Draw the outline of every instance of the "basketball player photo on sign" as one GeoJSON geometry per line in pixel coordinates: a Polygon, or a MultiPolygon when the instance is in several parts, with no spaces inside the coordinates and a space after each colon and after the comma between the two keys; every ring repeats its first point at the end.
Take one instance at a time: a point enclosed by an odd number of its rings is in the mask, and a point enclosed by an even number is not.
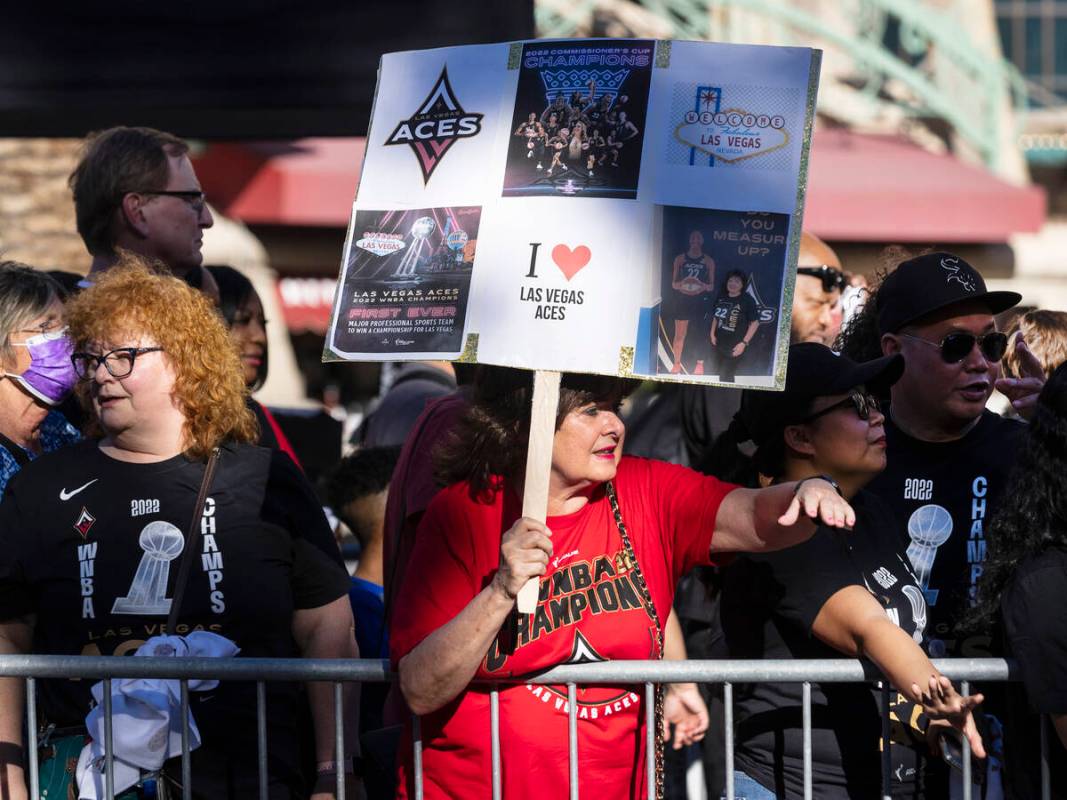
{"type": "Polygon", "coordinates": [[[524,44],[509,143],[503,196],[636,198],[655,42],[640,40],[602,40],[524,44]]]}
{"type": "Polygon", "coordinates": [[[655,373],[713,378],[722,383],[734,383],[738,376],[766,378],[772,373],[785,276],[789,217],[783,214],[740,212],[666,206],[662,208],[661,282],[657,324],[652,345],[655,373]]]}

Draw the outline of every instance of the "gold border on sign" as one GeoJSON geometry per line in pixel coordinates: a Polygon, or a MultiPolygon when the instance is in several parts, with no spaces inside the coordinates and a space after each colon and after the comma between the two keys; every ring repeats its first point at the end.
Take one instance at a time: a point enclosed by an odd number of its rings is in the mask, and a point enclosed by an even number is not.
{"type": "Polygon", "coordinates": [[[669,68],[671,58],[672,40],[657,40],[654,63],[654,68],[669,68]]]}
{"type": "Polygon", "coordinates": [[[508,56],[507,67],[508,70],[513,70],[518,69],[521,65],[521,59],[523,47],[523,42],[514,42],[510,44],[508,56]]]}
{"type": "Polygon", "coordinates": [[[635,347],[631,346],[621,346],[619,352],[617,375],[621,377],[632,377],[635,357],[635,347]]]}
{"type": "Polygon", "coordinates": [[[776,360],[775,383],[780,389],[784,389],[787,372],[792,310],[803,220],[804,205],[808,183],[810,153],[820,73],[822,50],[811,49],[805,116],[801,146],[801,157],[799,166],[795,210],[792,216],[786,262],[787,267],[783,291],[782,310],[779,315],[778,350],[776,360]]]}
{"type": "Polygon", "coordinates": [[[477,363],[477,355],[479,340],[479,333],[468,333],[463,351],[455,361],[465,363],[477,363]]]}

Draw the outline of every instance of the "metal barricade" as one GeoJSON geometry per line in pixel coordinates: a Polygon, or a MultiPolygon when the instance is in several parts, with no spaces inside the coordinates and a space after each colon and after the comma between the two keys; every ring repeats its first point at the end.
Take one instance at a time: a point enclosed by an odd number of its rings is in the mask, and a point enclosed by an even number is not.
{"type": "MultiPolygon", "coordinates": [[[[188,680],[193,679],[243,680],[256,682],[257,712],[257,748],[260,797],[267,797],[266,681],[310,681],[333,683],[335,759],[340,764],[344,759],[343,684],[351,682],[389,682],[395,679],[387,661],[361,660],[162,658],[9,655],[0,657],[0,677],[25,678],[30,796],[38,800],[36,680],[54,678],[77,678],[104,681],[105,763],[106,798],[114,800],[113,754],[110,683],[115,678],[180,679],[183,715],[181,763],[183,798],[192,798],[188,719],[188,680]]],[[[726,798],[734,800],[733,688],[736,683],[776,682],[802,684],[804,798],[812,798],[811,728],[811,683],[875,683],[884,679],[870,663],[854,660],[828,660],[738,661],[617,661],[556,667],[541,674],[498,683],[549,684],[567,686],[568,706],[569,798],[579,800],[580,788],[578,779],[577,686],[587,684],[644,685],[646,717],[646,754],[655,753],[654,696],[656,684],[691,682],[723,685],[725,710],[726,798]]],[[[970,681],[999,682],[1018,679],[1015,665],[1000,659],[942,659],[933,662],[942,673],[960,684],[961,693],[968,694],[970,681]]],[[[491,783],[493,800],[502,798],[499,685],[490,686],[491,783]]],[[[423,797],[422,733],[418,717],[412,718],[413,772],[416,800],[423,797]]],[[[1050,798],[1046,727],[1042,718],[1041,755],[1042,798],[1050,798]]],[[[970,749],[963,739],[964,800],[971,799],[970,749]]],[[[888,739],[890,688],[881,683],[883,739],[888,739]]],[[[882,748],[882,797],[890,797],[889,748],[882,748]]],[[[655,797],[655,759],[648,757],[645,766],[649,796],[655,797]]],[[[345,800],[343,777],[337,773],[337,800],[345,800]]]]}

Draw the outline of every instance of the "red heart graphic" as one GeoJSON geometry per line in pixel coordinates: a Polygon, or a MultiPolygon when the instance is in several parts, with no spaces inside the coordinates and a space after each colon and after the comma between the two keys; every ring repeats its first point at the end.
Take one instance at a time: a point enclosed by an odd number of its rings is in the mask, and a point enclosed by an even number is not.
{"type": "Polygon", "coordinates": [[[558,244],[552,249],[551,257],[564,276],[569,281],[583,268],[588,264],[591,258],[591,251],[587,246],[581,245],[573,249],[564,244],[558,244]]]}

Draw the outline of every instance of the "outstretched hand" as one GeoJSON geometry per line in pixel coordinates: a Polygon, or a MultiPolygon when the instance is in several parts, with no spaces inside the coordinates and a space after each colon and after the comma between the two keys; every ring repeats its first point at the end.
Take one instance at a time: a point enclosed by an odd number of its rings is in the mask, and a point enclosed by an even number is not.
{"type": "Polygon", "coordinates": [[[974,720],[973,710],[985,700],[982,694],[961,696],[947,677],[931,675],[925,690],[921,690],[917,684],[912,684],[912,693],[921,698],[924,711],[932,721],[929,732],[930,737],[936,740],[938,733],[937,728],[952,727],[966,737],[975,756],[982,758],[986,758],[986,751],[974,720]]]}
{"type": "Polygon", "coordinates": [[[995,388],[1008,398],[1016,412],[1025,419],[1030,420],[1034,414],[1038,397],[1046,381],[1044,371],[1040,362],[1027,345],[1021,334],[1015,337],[1015,353],[1019,364],[1020,378],[1000,378],[995,383],[995,388]]]}
{"type": "Polygon", "coordinates": [[[855,525],[855,512],[848,502],[838,494],[837,490],[827,481],[815,478],[804,481],[784,514],[777,520],[781,526],[791,526],[799,520],[801,513],[817,522],[821,522],[831,527],[850,528],[855,525]]]}

